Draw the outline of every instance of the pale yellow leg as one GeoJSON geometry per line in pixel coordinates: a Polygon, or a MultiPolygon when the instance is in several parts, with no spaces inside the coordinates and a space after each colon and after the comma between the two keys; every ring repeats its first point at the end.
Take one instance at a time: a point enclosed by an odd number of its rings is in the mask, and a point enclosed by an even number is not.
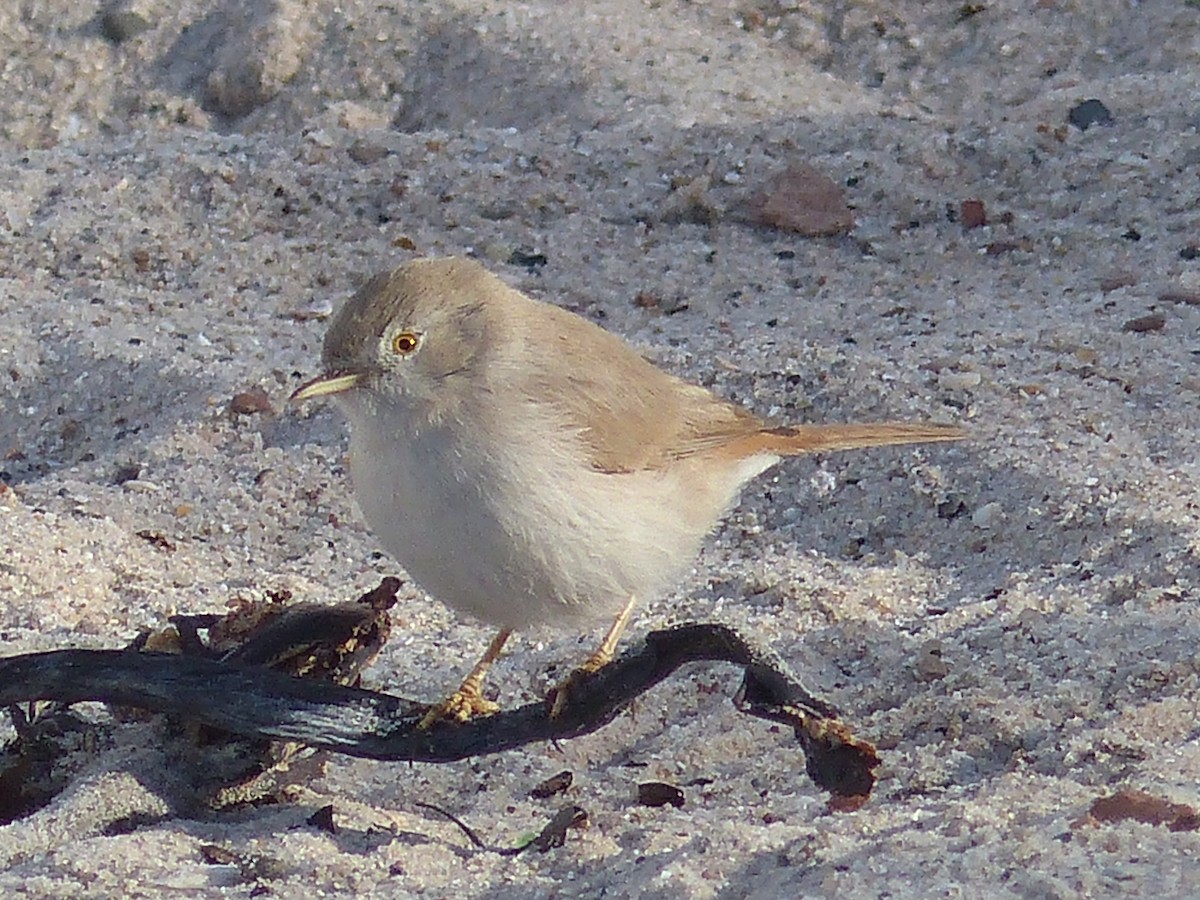
{"type": "Polygon", "coordinates": [[[508,628],[499,632],[491,642],[483,655],[455,692],[441,703],[430,708],[417,726],[417,730],[426,730],[438,721],[445,719],[464,722],[476,716],[494,714],[500,707],[482,696],[482,688],[489,669],[499,657],[505,644],[513,632],[508,628]]]}
{"type": "Polygon", "coordinates": [[[636,598],[630,597],[626,604],[614,620],[597,649],[576,670],[590,673],[595,672],[613,660],[616,648],[631,618],[636,602],[636,598]]]}
{"type": "Polygon", "coordinates": [[[636,597],[630,597],[626,604],[615,618],[597,649],[578,667],[574,670],[562,681],[552,689],[553,704],[551,710],[551,718],[557,717],[566,701],[566,697],[572,683],[582,677],[596,672],[612,661],[617,646],[629,622],[636,604],[636,597]]]}

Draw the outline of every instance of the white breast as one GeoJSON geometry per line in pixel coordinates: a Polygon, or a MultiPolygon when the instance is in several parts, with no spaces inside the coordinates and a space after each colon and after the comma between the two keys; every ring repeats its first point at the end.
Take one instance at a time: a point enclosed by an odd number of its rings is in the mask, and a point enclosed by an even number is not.
{"type": "Polygon", "coordinates": [[[743,482],[778,461],[773,456],[756,459],[718,479],[699,469],[703,460],[684,461],[666,471],[605,474],[583,465],[569,434],[535,447],[515,436],[493,435],[486,443],[466,438],[455,422],[406,433],[382,433],[377,424],[386,418],[346,406],[352,425],[351,470],[360,509],[383,546],[432,597],[503,629],[612,616],[632,595],[644,600],[668,588],[693,559],[702,540],[737,497],[743,482]]]}

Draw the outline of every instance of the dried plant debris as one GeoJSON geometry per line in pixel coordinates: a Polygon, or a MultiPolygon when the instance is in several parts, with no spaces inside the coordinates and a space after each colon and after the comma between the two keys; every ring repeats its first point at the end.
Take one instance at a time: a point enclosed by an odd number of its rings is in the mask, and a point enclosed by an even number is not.
{"type": "Polygon", "coordinates": [[[64,704],[38,702],[25,707],[11,706],[8,712],[18,736],[0,749],[0,825],[5,825],[29,815],[46,805],[69,785],[81,766],[83,758],[96,752],[109,741],[104,728],[81,717],[64,704]]]}
{"type": "MultiPolygon", "coordinates": [[[[146,654],[164,653],[246,666],[264,666],[299,677],[346,685],[357,684],[360,671],[373,659],[391,632],[387,610],[394,604],[398,579],[389,579],[357,601],[336,606],[289,604],[290,596],[279,592],[260,601],[235,599],[227,616],[175,616],[168,627],[140,635],[129,649],[146,654]]],[[[168,712],[163,735],[192,777],[192,794],[183,803],[216,809],[262,800],[291,785],[320,776],[326,755],[298,742],[245,737],[183,717],[188,703],[180,703],[168,712]]],[[[60,702],[31,704],[28,710],[11,709],[18,736],[0,752],[0,822],[12,821],[39,810],[70,783],[70,775],[101,747],[111,743],[110,725],[86,721],[60,702]]],[[[117,709],[117,720],[143,716],[135,710],[117,709]]]]}
{"type": "Polygon", "coordinates": [[[169,553],[174,552],[177,548],[174,542],[160,532],[147,529],[136,531],[137,536],[146,541],[156,548],[169,553]]]}
{"type": "Polygon", "coordinates": [[[534,799],[546,799],[565,792],[570,788],[573,782],[573,775],[571,771],[564,770],[539,783],[530,791],[529,796],[534,799]]]}
{"type": "Polygon", "coordinates": [[[515,856],[531,848],[535,848],[544,853],[564,845],[570,830],[586,828],[588,822],[588,814],[583,808],[573,805],[566,806],[558,810],[540,832],[526,834],[512,847],[489,845],[478,835],[477,831],[458,817],[436,805],[420,802],[415,806],[434,812],[455,824],[477,850],[494,853],[504,856],[515,856]]]}
{"type": "Polygon", "coordinates": [[[687,663],[704,660],[729,662],[743,669],[742,683],[732,702],[747,715],[788,725],[805,753],[806,774],[830,795],[830,810],[858,809],[871,793],[879,760],[874,746],[853,736],[830,705],[808,692],[777,656],[753,645],[731,627],[709,623],[689,624],[655,632],[598,672],[580,678],[554,708],[544,700],[463,723],[444,721],[425,731],[416,727],[429,708],[427,703],[357,688],[358,674],[386,639],[390,627],[387,612],[399,583],[387,578],[378,588],[354,603],[326,608],[308,604],[284,605],[282,598],[238,604],[228,616],[175,617],[171,629],[143,637],[136,649],[172,650],[168,653],[91,650],[59,650],[0,659],[0,705],[40,700],[70,703],[91,700],[167,714],[183,738],[201,779],[195,792],[208,806],[220,807],[278,794],[281,786],[318,769],[325,750],[367,758],[443,762],[505,751],[525,744],[581,736],[607,725],[643,693],[687,663]]]}
{"type": "Polygon", "coordinates": [[[330,834],[336,835],[339,830],[334,819],[334,808],[332,804],[328,804],[315,811],[306,821],[307,824],[330,834]]]}
{"type": "Polygon", "coordinates": [[[529,842],[515,849],[512,855],[533,847],[544,853],[565,844],[568,832],[573,829],[584,829],[588,823],[588,813],[582,808],[574,805],[561,808],[541,831],[529,842]]]}
{"type": "Polygon", "coordinates": [[[640,783],[637,787],[637,802],[641,805],[651,807],[660,807],[669,805],[678,808],[683,807],[685,802],[684,792],[676,786],[662,782],[653,781],[640,783]]]}
{"type": "MultiPolygon", "coordinates": [[[[225,617],[214,622],[177,616],[171,622],[186,637],[180,642],[185,652],[236,665],[264,667],[298,677],[345,685],[358,685],[361,671],[373,660],[390,635],[390,609],[400,582],[392,577],[355,601],[332,606],[310,603],[288,605],[290,595],[273,595],[266,602],[242,601],[225,617]]],[[[197,783],[197,796],[214,809],[255,802],[278,794],[283,788],[321,776],[327,755],[298,742],[240,738],[216,727],[185,724],[194,739],[186,747],[195,758],[195,771],[206,774],[197,783]]]]}

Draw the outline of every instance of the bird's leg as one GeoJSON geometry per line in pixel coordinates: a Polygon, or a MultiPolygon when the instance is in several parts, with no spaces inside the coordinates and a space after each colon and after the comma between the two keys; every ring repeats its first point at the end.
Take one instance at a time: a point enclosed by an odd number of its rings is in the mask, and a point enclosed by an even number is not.
{"type": "Polygon", "coordinates": [[[636,597],[630,597],[620,612],[615,618],[597,649],[576,670],[589,673],[595,672],[613,660],[617,645],[625,630],[632,615],[636,601],[636,597]]]}
{"type": "Polygon", "coordinates": [[[571,684],[581,678],[596,672],[613,660],[615,651],[632,615],[636,602],[636,597],[631,596],[614,620],[596,650],[578,667],[574,670],[562,681],[551,690],[550,695],[552,699],[551,718],[557,717],[565,702],[571,684]]]}
{"type": "Polygon", "coordinates": [[[439,721],[445,719],[464,722],[476,716],[493,714],[499,710],[498,704],[483,698],[482,687],[491,666],[499,657],[506,642],[512,633],[510,628],[499,632],[493,639],[482,656],[454,693],[441,703],[430,708],[417,726],[417,730],[426,730],[439,721]]]}

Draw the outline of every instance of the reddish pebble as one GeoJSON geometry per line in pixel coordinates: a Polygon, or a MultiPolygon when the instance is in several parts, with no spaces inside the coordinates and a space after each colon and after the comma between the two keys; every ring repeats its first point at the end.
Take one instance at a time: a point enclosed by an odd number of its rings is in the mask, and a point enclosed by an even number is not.
{"type": "Polygon", "coordinates": [[[260,413],[269,413],[273,411],[268,395],[262,388],[254,387],[236,394],[230,400],[230,410],[236,415],[250,415],[260,413]]]}
{"type": "Polygon", "coordinates": [[[960,207],[960,219],[964,228],[968,230],[985,226],[988,222],[984,203],[977,199],[969,199],[961,202],[960,207]]]}

